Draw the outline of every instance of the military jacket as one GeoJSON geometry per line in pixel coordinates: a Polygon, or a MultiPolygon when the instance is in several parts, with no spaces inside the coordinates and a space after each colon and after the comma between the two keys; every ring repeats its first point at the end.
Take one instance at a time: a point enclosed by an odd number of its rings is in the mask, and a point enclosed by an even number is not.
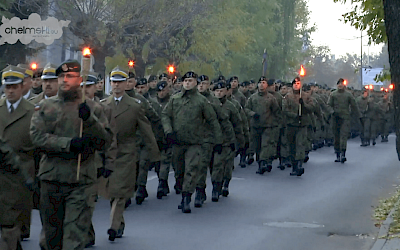
{"type": "Polygon", "coordinates": [[[361,117],[358,107],[352,94],[349,92],[345,90],[336,90],[331,93],[331,94],[328,101],[328,105],[332,107],[334,112],[333,115],[339,117],[343,119],[350,119],[350,116],[351,112],[355,112],[353,113],[357,118],[361,117]]]}
{"type": "Polygon", "coordinates": [[[312,125],[310,118],[309,120],[309,115],[313,113],[314,109],[314,105],[313,100],[310,95],[306,94],[307,93],[302,93],[302,97],[304,104],[300,106],[299,102],[300,96],[299,90],[292,93],[288,93],[283,99],[283,103],[282,108],[283,113],[286,117],[286,124],[290,126],[299,127],[312,125]],[[299,116],[299,110],[301,107],[301,116],[299,116]]]}
{"type": "Polygon", "coordinates": [[[275,97],[271,94],[267,92],[259,92],[256,94],[251,96],[247,104],[246,109],[247,113],[251,118],[250,122],[250,126],[255,128],[259,128],[276,127],[280,125],[282,120],[281,109],[275,97]],[[260,115],[259,119],[254,119],[254,113],[260,115]]]}

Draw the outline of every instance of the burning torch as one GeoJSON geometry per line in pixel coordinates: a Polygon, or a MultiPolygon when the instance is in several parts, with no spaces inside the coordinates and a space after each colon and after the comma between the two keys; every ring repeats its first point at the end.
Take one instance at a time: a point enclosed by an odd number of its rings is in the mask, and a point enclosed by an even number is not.
{"type": "MultiPolygon", "coordinates": [[[[306,74],[306,72],[303,65],[301,65],[299,75],[301,76],[299,77],[304,77],[306,74]]],[[[303,116],[302,115],[302,106],[303,105],[299,104],[299,117],[303,116]]],[[[302,86],[300,86],[300,100],[302,97],[302,86]]],[[[299,120],[299,124],[301,122],[300,118],[299,120]]]]}
{"type": "MultiPolygon", "coordinates": [[[[82,53],[83,57],[82,64],[82,76],[83,80],[82,97],[82,103],[86,102],[85,101],[85,98],[86,82],[89,72],[90,68],[91,58],[91,52],[90,48],[87,47],[83,49],[82,53]]],[[[80,153],[78,156],[77,176],[77,180],[79,180],[80,170],[82,154],[80,153]]],[[[83,120],[81,120],[80,128],[80,132],[79,137],[82,137],[83,131],[83,120]]]]}

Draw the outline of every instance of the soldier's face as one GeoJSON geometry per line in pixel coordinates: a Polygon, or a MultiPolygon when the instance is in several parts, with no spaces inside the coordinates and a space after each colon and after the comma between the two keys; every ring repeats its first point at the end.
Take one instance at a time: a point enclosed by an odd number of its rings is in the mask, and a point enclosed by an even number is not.
{"type": "Polygon", "coordinates": [[[135,88],[135,89],[139,94],[143,95],[147,93],[149,89],[148,85],[146,84],[144,85],[137,85],[135,88]]]}
{"type": "Polygon", "coordinates": [[[182,82],[176,82],[173,84],[173,88],[176,90],[181,90],[182,88],[182,82]]]}
{"type": "Polygon", "coordinates": [[[169,88],[167,87],[162,90],[157,92],[157,96],[161,99],[165,98],[169,93],[169,88]]]}
{"type": "Polygon", "coordinates": [[[338,89],[343,90],[345,87],[346,86],[342,83],[344,82],[340,82],[337,86],[338,89]]]}
{"type": "Polygon", "coordinates": [[[32,86],[33,88],[37,88],[41,86],[42,84],[42,79],[39,77],[35,77],[37,78],[33,78],[32,81],[32,86]]]}
{"type": "Polygon", "coordinates": [[[282,95],[286,95],[288,93],[288,89],[287,86],[282,86],[280,90],[280,92],[282,95]]]}
{"type": "Polygon", "coordinates": [[[247,86],[239,86],[239,90],[243,93],[247,92],[248,88],[247,86]]]}
{"type": "Polygon", "coordinates": [[[104,87],[104,80],[101,80],[97,82],[96,87],[97,91],[103,91],[104,87]]]}
{"type": "Polygon", "coordinates": [[[231,81],[231,87],[234,89],[238,88],[238,84],[239,84],[238,80],[235,79],[231,81]]]}
{"type": "Polygon", "coordinates": [[[6,98],[10,103],[14,103],[19,100],[22,96],[23,90],[23,85],[22,83],[20,84],[13,84],[5,85],[4,91],[5,93],[6,98]]]}
{"type": "Polygon", "coordinates": [[[123,95],[127,86],[127,81],[111,81],[111,86],[113,94],[113,95],[118,97],[123,95]]]}
{"type": "Polygon", "coordinates": [[[30,77],[25,77],[23,81],[23,94],[29,93],[27,92],[31,89],[32,85],[32,78],[30,77]]]}
{"type": "Polygon", "coordinates": [[[227,92],[227,89],[225,88],[221,88],[223,89],[216,89],[214,92],[215,97],[219,98],[220,99],[226,96],[227,92]]]}
{"type": "Polygon", "coordinates": [[[210,86],[210,85],[209,81],[201,81],[203,82],[199,82],[201,83],[197,85],[197,88],[199,92],[205,92],[210,86]]]}
{"type": "Polygon", "coordinates": [[[58,79],[44,79],[43,82],[43,91],[46,96],[49,97],[55,96],[57,94],[59,87],[58,83],[58,79]]]}
{"type": "Polygon", "coordinates": [[[294,83],[293,84],[293,90],[297,90],[296,91],[300,90],[300,89],[302,85],[301,86],[301,81],[296,79],[294,83]]]}
{"type": "Polygon", "coordinates": [[[255,83],[251,83],[249,86],[249,90],[251,90],[251,91],[256,89],[256,84],[255,83]]]}
{"type": "Polygon", "coordinates": [[[130,90],[134,88],[136,85],[136,79],[134,78],[130,78],[132,79],[128,79],[127,82],[127,86],[126,90],[130,90]]]}
{"type": "Polygon", "coordinates": [[[93,99],[96,91],[97,91],[96,86],[95,84],[90,84],[92,85],[86,85],[85,90],[85,96],[89,99],[93,99]]]}
{"type": "Polygon", "coordinates": [[[183,82],[183,88],[186,90],[190,90],[196,87],[197,85],[197,80],[194,78],[185,78],[185,80],[183,82]]]}
{"type": "Polygon", "coordinates": [[[258,83],[258,88],[260,92],[265,92],[267,89],[268,85],[266,81],[260,81],[262,82],[258,83]]]}
{"type": "Polygon", "coordinates": [[[80,84],[82,81],[82,77],[81,77],[79,72],[64,72],[66,73],[61,73],[58,77],[58,83],[60,87],[60,89],[64,91],[68,91],[73,89],[77,89],[80,88],[80,84]]]}
{"type": "Polygon", "coordinates": [[[368,95],[368,91],[364,91],[363,93],[363,97],[366,98],[368,95]]]}
{"type": "Polygon", "coordinates": [[[167,77],[163,77],[159,80],[161,81],[165,81],[168,82],[168,78],[167,77]]]}
{"type": "Polygon", "coordinates": [[[155,80],[156,81],[152,81],[148,83],[150,87],[150,88],[155,89],[157,85],[157,81],[155,80]]]}

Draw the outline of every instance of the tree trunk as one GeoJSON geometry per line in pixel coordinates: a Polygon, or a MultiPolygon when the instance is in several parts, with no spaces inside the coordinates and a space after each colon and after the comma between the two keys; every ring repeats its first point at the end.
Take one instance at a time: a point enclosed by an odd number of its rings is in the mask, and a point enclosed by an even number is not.
{"type": "MultiPolygon", "coordinates": [[[[135,56],[135,67],[134,65],[136,77],[138,77],[143,78],[145,74],[146,64],[141,56],[135,56]]],[[[138,53],[134,55],[139,55],[139,53],[138,53]]]]}
{"type": "Polygon", "coordinates": [[[397,152],[400,160],[400,35],[400,0],[383,0],[384,9],[385,17],[385,23],[388,42],[389,59],[391,71],[391,75],[392,83],[394,83],[394,91],[393,95],[395,114],[396,145],[397,152]]]}

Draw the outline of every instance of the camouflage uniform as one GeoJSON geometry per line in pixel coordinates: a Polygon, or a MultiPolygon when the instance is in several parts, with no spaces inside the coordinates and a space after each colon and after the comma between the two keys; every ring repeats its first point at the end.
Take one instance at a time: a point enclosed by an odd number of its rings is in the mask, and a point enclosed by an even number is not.
{"type": "Polygon", "coordinates": [[[213,131],[216,144],[222,144],[222,136],[221,129],[214,111],[208,100],[203,96],[195,88],[190,90],[185,90],[172,96],[162,113],[162,121],[165,133],[168,136],[176,135],[175,145],[173,147],[172,155],[175,166],[175,176],[177,184],[182,186],[182,206],[184,202],[189,206],[192,195],[195,189],[202,158],[201,152],[201,146],[204,141],[204,129],[202,129],[205,123],[209,123],[213,131]]]}
{"type": "Polygon", "coordinates": [[[379,104],[380,108],[382,112],[382,122],[381,126],[382,130],[381,136],[382,138],[382,142],[388,142],[388,137],[390,129],[392,125],[394,116],[393,111],[394,113],[394,108],[393,103],[388,99],[390,98],[384,98],[379,104]]]}
{"type": "MultiPolygon", "coordinates": [[[[58,96],[42,101],[33,116],[31,123],[31,137],[34,144],[44,150],[45,154],[42,158],[40,165],[39,176],[41,183],[41,210],[43,221],[43,226],[46,236],[48,249],[83,249],[86,243],[86,236],[89,230],[88,222],[90,213],[84,211],[89,208],[87,189],[91,187],[97,179],[95,155],[96,145],[88,146],[82,155],[79,178],[77,181],[78,154],[71,151],[71,140],[79,135],[80,124],[81,120],[78,115],[79,97],[74,100],[67,101],[58,96]]],[[[87,104],[90,108],[90,117],[83,124],[83,135],[93,137],[103,141],[107,146],[113,137],[106,117],[100,105],[88,99],[87,104]]]]}
{"type": "Polygon", "coordinates": [[[251,118],[251,128],[254,129],[255,134],[252,136],[258,157],[260,168],[259,173],[262,174],[266,171],[270,172],[272,168],[272,162],[277,154],[277,145],[279,138],[279,126],[281,122],[281,109],[275,97],[271,94],[267,92],[259,92],[255,95],[252,95],[248,101],[246,108],[247,113],[251,118]]]}

